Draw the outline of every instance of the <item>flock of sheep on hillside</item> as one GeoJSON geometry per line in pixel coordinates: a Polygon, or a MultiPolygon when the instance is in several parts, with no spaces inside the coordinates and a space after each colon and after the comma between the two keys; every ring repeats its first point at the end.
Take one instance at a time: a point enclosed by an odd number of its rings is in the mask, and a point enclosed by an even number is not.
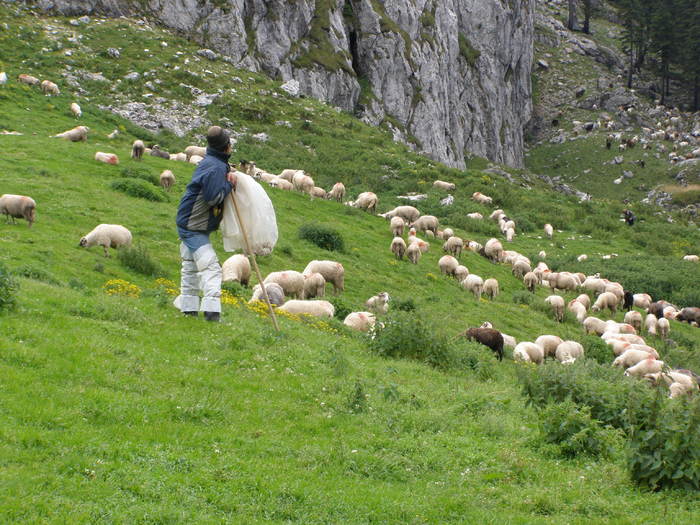
{"type": "MultiPolygon", "coordinates": [[[[609,345],[615,357],[612,365],[625,368],[625,374],[668,385],[671,397],[697,391],[699,375],[687,370],[670,370],[659,357],[658,352],[639,335],[643,331],[666,338],[670,330],[669,318],[700,325],[700,308],[678,308],[664,301],[653,302],[648,294],[626,292],[621,284],[600,277],[568,272],[552,272],[543,261],[533,268],[530,259],[514,250],[505,250],[499,239],[491,238],[483,244],[456,236],[451,228],[441,228],[436,216],[422,215],[414,206],[404,205],[379,215],[388,220],[391,235],[390,252],[399,260],[405,256],[412,264],[418,264],[422,255],[430,250],[430,241],[418,238],[419,232],[429,240],[440,239],[445,253],[438,261],[439,272],[456,280],[479,301],[484,294],[493,300],[499,293],[499,281],[473,274],[459,261],[464,251],[474,252],[496,263],[510,264],[514,277],[522,280],[525,288],[533,293],[539,285],[556,292],[545,299],[557,321],[562,323],[567,309],[573,314],[588,334],[597,334],[609,345]],[[623,323],[589,316],[588,312],[615,314],[619,307],[627,310],[623,323]],[[568,303],[555,291],[572,292],[586,291],[568,303]],[[634,306],[647,312],[644,317],[634,306]],[[402,238],[407,227],[407,239],[402,238]]],[[[287,313],[328,318],[334,317],[335,307],[324,299],[326,284],[331,283],[336,294],[344,291],[345,270],[341,263],[328,260],[312,260],[302,272],[288,270],[271,272],[263,281],[272,304],[287,313]]],[[[486,322],[461,334],[488,347],[502,360],[504,346],[512,347],[514,360],[541,364],[549,356],[566,365],[583,356],[585,348],[577,341],[565,341],[554,335],[542,335],[533,342],[519,342],[486,322]]],[[[299,191],[312,197],[343,201],[346,194],[345,186],[339,181],[327,192],[302,170],[286,169],[276,175],[257,168],[254,162],[243,162],[235,168],[278,189],[299,191]]],[[[82,247],[102,246],[106,257],[109,249],[131,245],[133,235],[123,225],[101,224],[79,240],[82,247]]],[[[388,292],[382,292],[366,300],[365,311],[355,311],[346,316],[344,324],[353,329],[370,333],[375,327],[378,316],[388,313],[390,298],[388,292]]],[[[183,152],[172,155],[155,145],[149,150],[140,139],[132,144],[131,157],[140,161],[144,154],[196,164],[206,155],[206,148],[191,145],[183,152]]],[[[27,196],[5,194],[0,197],[0,212],[11,218],[25,218],[31,226],[36,216],[36,202],[27,196]]],[[[222,264],[223,281],[248,285],[251,273],[250,262],[246,256],[236,253],[222,264]]],[[[500,208],[491,212],[490,219],[496,221],[506,241],[512,242],[516,234],[516,224],[500,208]]],[[[376,193],[364,192],[346,204],[376,214],[379,201],[376,193]]],[[[88,127],[79,126],[54,136],[74,142],[87,141],[88,127]]],[[[118,164],[117,154],[96,152],[95,160],[112,164],[118,164]]],[[[162,186],[168,189],[176,182],[172,172],[166,169],[160,176],[162,186]]],[[[39,85],[47,96],[61,93],[55,83],[44,81],[39,85]]],[[[471,198],[482,205],[492,205],[493,198],[476,191],[471,198]]],[[[456,184],[437,180],[432,186],[442,191],[453,191],[456,184]]],[[[262,289],[259,283],[253,289],[251,302],[262,299],[262,289]]],[[[40,83],[35,77],[20,75],[19,80],[31,86],[40,83]]],[[[80,107],[74,102],[69,108],[77,119],[82,115],[80,107]]],[[[545,224],[544,235],[551,240],[554,234],[552,224],[545,224]]],[[[699,263],[698,255],[687,255],[684,259],[699,263]]],[[[480,213],[470,213],[470,219],[484,220],[480,213]]]]}

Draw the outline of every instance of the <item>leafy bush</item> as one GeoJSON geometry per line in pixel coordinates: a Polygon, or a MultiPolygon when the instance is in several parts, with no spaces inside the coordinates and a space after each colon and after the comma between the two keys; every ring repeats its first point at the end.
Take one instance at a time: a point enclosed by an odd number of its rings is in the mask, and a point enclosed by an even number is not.
{"type": "Polygon", "coordinates": [[[700,398],[668,400],[659,390],[652,399],[637,400],[630,419],[628,469],[633,480],[639,484],[653,490],[668,488],[678,488],[690,490],[700,490],[700,406],[700,398]]]}
{"type": "Polygon", "coordinates": [[[126,167],[121,170],[121,175],[123,178],[136,179],[142,180],[151,184],[155,186],[159,186],[160,184],[159,178],[155,174],[151,174],[148,170],[144,168],[134,167],[126,167]]]}
{"type": "Polygon", "coordinates": [[[16,295],[19,288],[19,282],[12,276],[3,263],[0,262],[0,312],[13,309],[16,305],[16,295]]]}
{"type": "Polygon", "coordinates": [[[614,356],[612,351],[612,347],[599,337],[587,335],[580,341],[584,348],[584,354],[587,359],[591,359],[602,365],[609,365],[614,356]]]}
{"type": "Polygon", "coordinates": [[[581,455],[595,457],[611,457],[620,434],[612,429],[604,429],[599,421],[591,418],[590,408],[586,406],[580,407],[569,400],[562,403],[547,406],[540,414],[540,428],[545,442],[556,445],[561,455],[571,458],[581,455]]]}
{"type": "Polygon", "coordinates": [[[165,196],[150,184],[142,180],[138,179],[123,178],[112,182],[111,187],[116,190],[124,193],[130,196],[156,202],[162,202],[166,200],[165,196]]]}
{"type": "Polygon", "coordinates": [[[40,267],[28,265],[24,265],[17,268],[13,271],[15,275],[55,285],[61,284],[51,273],[40,267]]]}
{"type": "Polygon", "coordinates": [[[590,407],[592,417],[607,425],[627,430],[628,424],[627,416],[629,400],[636,396],[648,398],[653,395],[651,390],[642,387],[637,380],[623,376],[621,371],[608,365],[601,365],[592,360],[580,360],[568,366],[562,366],[558,363],[548,363],[534,369],[523,367],[519,369],[519,379],[523,386],[523,391],[528,404],[542,407],[552,403],[559,403],[570,400],[578,404],[590,407]]]}
{"type": "Polygon", "coordinates": [[[414,300],[411,298],[405,300],[397,298],[398,299],[392,299],[393,309],[400,311],[408,312],[412,312],[416,310],[416,306],[414,300]]]}
{"type": "Polygon", "coordinates": [[[309,241],[323,249],[331,251],[344,251],[344,241],[342,235],[332,227],[313,223],[302,225],[299,229],[299,238],[305,240],[309,241]]]}
{"type": "Polygon", "coordinates": [[[339,320],[342,321],[351,313],[353,312],[353,308],[337,296],[335,296],[328,299],[335,308],[335,312],[334,317],[339,320]]]}
{"type": "Polygon", "coordinates": [[[520,290],[512,293],[512,300],[514,304],[518,304],[529,305],[534,301],[534,295],[528,291],[524,290],[520,290]]]}
{"type": "Polygon", "coordinates": [[[151,258],[145,246],[138,244],[131,247],[123,247],[118,250],[118,259],[122,265],[143,275],[156,277],[163,274],[163,271],[159,264],[151,258]]]}

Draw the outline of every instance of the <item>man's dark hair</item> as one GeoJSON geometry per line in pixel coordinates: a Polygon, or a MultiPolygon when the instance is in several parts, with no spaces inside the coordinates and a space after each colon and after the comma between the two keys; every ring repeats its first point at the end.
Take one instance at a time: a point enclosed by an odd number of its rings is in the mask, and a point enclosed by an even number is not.
{"type": "Polygon", "coordinates": [[[230,133],[226,130],[218,126],[211,126],[207,133],[207,140],[209,147],[221,152],[225,151],[230,144],[230,133]]]}

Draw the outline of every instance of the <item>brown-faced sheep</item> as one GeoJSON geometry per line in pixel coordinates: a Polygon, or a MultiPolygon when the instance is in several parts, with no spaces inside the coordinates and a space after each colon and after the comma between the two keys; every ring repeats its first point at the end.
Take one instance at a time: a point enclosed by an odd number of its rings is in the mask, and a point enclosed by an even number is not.
{"type": "Polygon", "coordinates": [[[502,335],[498,330],[487,328],[471,328],[460,335],[490,348],[496,355],[499,361],[502,361],[503,357],[503,352],[504,340],[502,335]]]}

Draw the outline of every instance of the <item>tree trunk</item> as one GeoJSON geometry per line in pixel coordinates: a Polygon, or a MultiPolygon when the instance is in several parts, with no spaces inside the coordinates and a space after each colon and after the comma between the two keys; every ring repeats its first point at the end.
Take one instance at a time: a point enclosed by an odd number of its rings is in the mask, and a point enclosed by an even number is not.
{"type": "Polygon", "coordinates": [[[634,64],[635,63],[634,56],[634,46],[630,44],[629,59],[630,59],[628,71],[628,78],[627,85],[628,89],[632,89],[633,82],[633,78],[634,64]]]}
{"type": "Polygon", "coordinates": [[[592,14],[593,7],[592,0],[584,0],[584,17],[583,32],[590,35],[590,21],[592,14]]]}
{"type": "Polygon", "coordinates": [[[700,75],[696,75],[695,78],[694,86],[693,111],[697,111],[700,110],[700,75]]]}
{"type": "Polygon", "coordinates": [[[579,30],[577,15],[577,0],[568,0],[568,21],[567,25],[568,29],[574,31],[579,30]]]}

